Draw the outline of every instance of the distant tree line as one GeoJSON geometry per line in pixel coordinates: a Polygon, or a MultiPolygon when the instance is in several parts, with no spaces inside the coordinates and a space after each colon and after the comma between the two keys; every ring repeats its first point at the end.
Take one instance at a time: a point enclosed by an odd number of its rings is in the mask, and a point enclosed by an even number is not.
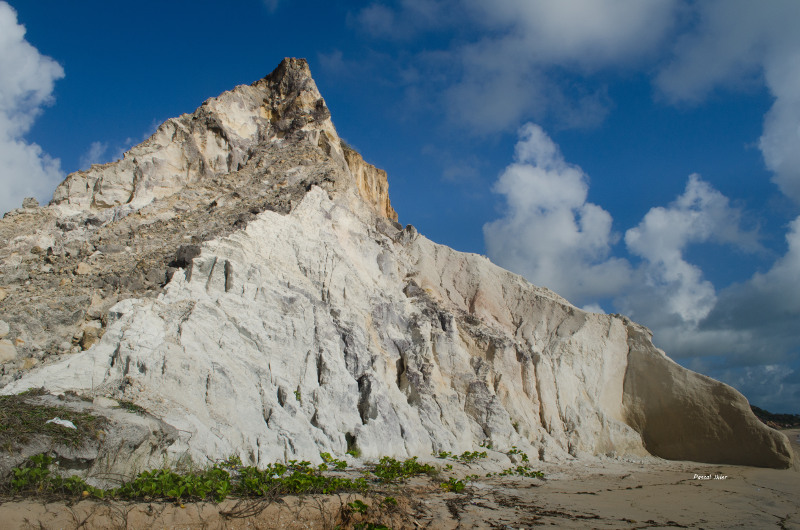
{"type": "Polygon", "coordinates": [[[800,415],[796,414],[784,414],[772,413],[758,407],[751,405],[751,408],[755,415],[764,423],[773,428],[789,428],[800,427],[800,415]]]}

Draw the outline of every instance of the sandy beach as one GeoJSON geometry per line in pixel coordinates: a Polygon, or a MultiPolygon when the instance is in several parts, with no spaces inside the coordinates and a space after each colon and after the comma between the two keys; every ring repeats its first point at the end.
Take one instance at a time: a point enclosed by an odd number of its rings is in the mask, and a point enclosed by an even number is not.
{"type": "MultiPolygon", "coordinates": [[[[558,464],[537,464],[545,479],[504,476],[484,477],[493,464],[456,464],[448,476],[478,475],[462,493],[445,492],[440,486],[443,477],[418,476],[399,486],[381,486],[367,496],[349,495],[286,497],[269,501],[238,501],[232,498],[222,503],[135,503],[83,501],[75,503],[7,500],[0,505],[0,522],[3,529],[30,528],[204,528],[208,529],[281,528],[350,528],[361,523],[383,524],[391,528],[433,528],[438,529],[479,528],[518,529],[546,525],[561,528],[765,528],[800,529],[800,471],[668,461],[653,459],[639,462],[604,459],[589,462],[575,461],[558,464]],[[359,499],[369,506],[365,513],[356,513],[347,504],[359,499]],[[398,503],[386,503],[387,496],[398,503]]],[[[800,429],[785,430],[798,453],[800,429]]]]}

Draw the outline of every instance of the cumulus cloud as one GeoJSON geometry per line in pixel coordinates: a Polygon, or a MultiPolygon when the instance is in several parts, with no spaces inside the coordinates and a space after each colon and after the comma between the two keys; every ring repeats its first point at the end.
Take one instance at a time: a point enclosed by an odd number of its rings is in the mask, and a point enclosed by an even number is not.
{"type": "Polygon", "coordinates": [[[621,302],[628,312],[635,315],[647,312],[647,320],[652,324],[667,318],[677,317],[679,321],[695,326],[710,313],[716,302],[715,290],[710,281],[703,279],[702,269],[684,260],[684,253],[688,245],[702,243],[732,244],[744,249],[755,250],[760,248],[756,233],[740,229],[741,212],[731,206],[728,199],[697,175],[691,175],[683,194],[667,207],[655,207],[648,212],[638,226],[627,231],[625,235],[625,241],[628,251],[644,260],[641,272],[644,285],[657,296],[630,297],[622,298],[621,302]],[[660,300],[659,304],[653,304],[654,299],[660,300]],[[661,317],[655,318],[654,311],[661,317]]]}
{"type": "Polygon", "coordinates": [[[588,178],[580,168],[566,162],[557,146],[538,125],[528,124],[520,129],[515,151],[515,161],[505,169],[494,186],[494,192],[504,195],[507,207],[503,217],[484,226],[484,237],[489,257],[498,264],[523,275],[533,283],[551,288],[574,303],[580,304],[618,293],[630,280],[630,267],[626,260],[609,257],[612,246],[618,238],[612,231],[612,219],[609,213],[600,207],[587,201],[588,178]]]}
{"type": "Polygon", "coordinates": [[[5,192],[0,197],[0,213],[19,207],[23,198],[27,196],[33,196],[46,203],[55,186],[61,179],[60,161],[49,157],[38,145],[24,141],[24,137],[45,105],[51,103],[54,82],[65,75],[60,65],[50,58],[42,55],[25,40],[25,28],[17,22],[17,14],[6,2],[0,2],[0,71],[4,73],[0,77],[0,184],[5,192]]]}
{"type": "Polygon", "coordinates": [[[800,34],[797,30],[797,21],[800,17],[800,4],[794,0],[775,0],[767,4],[751,2],[747,0],[716,0],[694,4],[697,23],[680,37],[675,47],[673,60],[657,75],[656,85],[670,101],[699,103],[713,90],[720,87],[733,88],[763,81],[774,98],[774,104],[764,119],[764,129],[759,143],[767,168],[774,173],[774,181],[784,193],[795,201],[800,202],[800,34]]]}
{"type": "Polygon", "coordinates": [[[773,363],[787,362],[793,358],[798,359],[800,348],[797,343],[797,323],[800,319],[800,217],[791,222],[786,237],[788,249],[785,255],[778,259],[767,272],[755,274],[745,282],[729,286],[719,293],[718,302],[704,321],[700,323],[698,333],[719,333],[725,330],[737,330],[738,341],[728,349],[733,353],[732,362],[737,359],[746,364],[757,360],[773,363]]]}
{"type": "MultiPolygon", "coordinates": [[[[746,252],[762,251],[757,231],[742,228],[742,211],[730,203],[729,199],[697,175],[689,176],[684,192],[667,206],[651,208],[637,226],[626,231],[624,241],[629,256],[637,261],[635,267],[615,245],[620,237],[612,231],[612,216],[599,206],[588,201],[588,177],[580,168],[565,161],[558,147],[538,125],[528,124],[520,129],[513,163],[506,168],[495,183],[494,191],[504,196],[507,207],[502,217],[484,226],[484,238],[488,254],[493,261],[524,276],[532,283],[548,287],[589,311],[602,312],[599,300],[612,297],[614,309],[648,325],[654,330],[656,342],[673,356],[690,361],[724,355],[739,359],[744,364],[767,360],[756,345],[763,331],[729,323],[716,326],[707,324],[721,305],[716,288],[704,276],[701,268],[686,259],[686,252],[693,245],[729,245],[746,252]]],[[[776,264],[775,275],[785,276],[791,271],[800,271],[800,253],[799,249],[797,266],[776,264]]],[[[733,304],[747,314],[751,308],[740,300],[733,304]]],[[[773,362],[781,359],[779,355],[770,357],[773,362]]],[[[772,277],[761,283],[775,283],[772,277]]],[[[794,278],[785,277],[786,284],[794,278]]]]}
{"type": "MultiPolygon", "coordinates": [[[[678,39],[672,60],[661,70],[655,81],[656,86],[667,99],[675,103],[701,103],[713,90],[765,85],[775,100],[765,117],[762,134],[758,143],[766,166],[773,174],[772,180],[786,196],[800,203],[800,36],[795,27],[800,14],[800,3],[792,0],[776,0],[766,5],[740,0],[716,0],[692,5],[695,23],[678,39]]],[[[691,357],[697,368],[737,387],[764,407],[797,402],[800,397],[800,349],[797,344],[797,323],[800,319],[800,224],[799,217],[788,225],[786,254],[777,260],[768,271],[755,273],[748,281],[726,287],[716,295],[717,300],[696,327],[668,335],[672,355],[691,357]]]]}
{"type": "Polygon", "coordinates": [[[652,2],[575,0],[560,2],[519,0],[489,3],[470,0],[464,2],[483,38],[452,50],[454,58],[462,68],[460,80],[445,92],[452,118],[466,122],[481,132],[493,132],[517,123],[523,117],[548,118],[562,127],[593,127],[606,116],[608,106],[602,86],[577,94],[552,71],[590,74],[602,69],[630,64],[652,53],[664,37],[673,20],[674,0],[664,0],[652,2]]]}
{"type": "Polygon", "coordinates": [[[447,71],[451,74],[445,84],[432,90],[453,122],[469,125],[472,132],[481,135],[515,127],[525,119],[550,119],[559,127],[594,127],[606,117],[609,104],[602,84],[588,88],[590,84],[583,82],[577,92],[568,77],[573,74],[590,74],[609,67],[625,67],[655,53],[674,24],[679,1],[675,0],[565,0],[557,2],[538,0],[506,0],[488,3],[476,0],[402,0],[394,3],[373,3],[353,15],[359,27],[375,38],[402,39],[427,31],[455,34],[447,48],[431,53],[427,51],[416,54],[411,59],[428,73],[422,77],[427,85],[434,85],[438,72],[447,71]]]}
{"type": "Polygon", "coordinates": [[[769,59],[766,65],[766,77],[768,85],[776,100],[764,119],[764,130],[759,143],[766,165],[774,174],[773,180],[787,196],[800,204],[800,39],[792,52],[769,59]]]}
{"type": "Polygon", "coordinates": [[[652,52],[673,25],[677,3],[673,0],[657,0],[646,2],[635,0],[567,0],[556,2],[545,0],[510,0],[489,3],[478,0],[468,0],[464,3],[474,16],[474,20],[485,28],[502,34],[493,41],[516,58],[528,62],[549,63],[578,66],[587,71],[639,58],[652,52]]]}

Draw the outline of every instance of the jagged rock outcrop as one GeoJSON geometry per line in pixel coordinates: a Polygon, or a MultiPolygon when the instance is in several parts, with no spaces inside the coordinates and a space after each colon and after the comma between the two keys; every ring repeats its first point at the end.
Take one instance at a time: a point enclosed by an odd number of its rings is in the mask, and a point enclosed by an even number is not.
{"type": "Polygon", "coordinates": [[[364,161],[363,157],[347,145],[343,144],[343,153],[349,169],[355,178],[359,192],[366,201],[371,204],[377,213],[393,221],[397,221],[398,217],[390,202],[388,192],[388,180],[386,172],[364,161]]]}
{"type": "MultiPolygon", "coordinates": [[[[321,147],[332,160],[343,166],[345,158],[336,132],[330,119],[330,113],[313,80],[304,59],[286,59],[273,73],[249,86],[241,86],[203,103],[194,113],[167,120],[149,139],[128,151],[119,162],[93,166],[89,170],[72,173],[55,191],[53,204],[74,206],[83,209],[101,210],[124,205],[128,207],[114,211],[116,216],[138,209],[156,199],[172,195],[191,184],[240,171],[274,142],[289,139],[321,147]]],[[[379,213],[395,220],[397,216],[389,202],[386,174],[363,161],[360,155],[348,149],[347,160],[364,199],[379,213]]]]}
{"type": "Polygon", "coordinates": [[[364,457],[429,454],[433,450],[465,451],[489,440],[499,450],[515,445],[546,460],[603,455],[654,455],[672,458],[781,467],[792,465],[792,451],[785,436],[760,424],[734,389],[679,367],[653,346],[647,331],[621,316],[586,313],[549,290],[534,286],[477,255],[455,252],[397,224],[384,173],[366,164],[356,152],[342,147],[304,61],[288,59],[266,79],[210,100],[194,113],[168,122],[121,161],[69,176],[49,207],[15,213],[2,221],[0,230],[27,229],[2,250],[0,258],[38,271],[8,288],[13,304],[2,306],[12,339],[37,336],[22,306],[27,295],[36,303],[64,302],[35,290],[60,277],[69,281],[87,309],[66,323],[41,328],[77,352],[57,359],[28,350],[42,365],[22,374],[8,370],[3,394],[36,387],[130,400],[180,433],[163,452],[175,459],[187,452],[196,460],[224,458],[235,452],[248,462],[263,463],[286,458],[318,459],[319,450],[340,454],[356,446],[364,457]],[[110,279],[127,271],[139,272],[139,284],[110,279]],[[68,255],[58,247],[89,246],[68,255]]]}

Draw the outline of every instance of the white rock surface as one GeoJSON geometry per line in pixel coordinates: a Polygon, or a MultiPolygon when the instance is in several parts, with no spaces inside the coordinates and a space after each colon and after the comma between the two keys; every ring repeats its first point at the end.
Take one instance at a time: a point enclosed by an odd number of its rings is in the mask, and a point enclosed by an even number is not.
{"type": "MultiPolygon", "coordinates": [[[[287,458],[317,459],[319,450],[341,455],[354,444],[366,458],[428,454],[433,450],[465,451],[489,440],[500,450],[516,445],[547,460],[605,454],[646,455],[641,435],[626,423],[625,391],[630,323],[623,318],[582,312],[546,289],[537,288],[479,256],[459,253],[426,240],[412,229],[376,231],[374,217],[353,192],[331,200],[320,188],[313,188],[289,216],[264,211],[241,232],[205,244],[188,275],[176,274],[159,300],[124,301],[110,310],[115,321],[93,349],[39,370],[6,387],[5,393],[43,385],[56,392],[71,389],[133,401],[181,432],[194,460],[219,459],[238,452],[247,462],[264,463],[287,458]]],[[[676,365],[672,371],[689,373],[676,365]]]]}
{"type": "MultiPolygon", "coordinates": [[[[166,122],[153,137],[117,162],[72,175],[57,190],[53,206],[33,212],[43,218],[58,209],[63,231],[93,230],[91,219],[99,218],[106,238],[176,221],[181,228],[208,221],[247,192],[241,187],[207,202],[188,203],[193,196],[208,197],[228,179],[267,189],[282,206],[252,203],[233,223],[234,229],[183,250],[188,262],[172,266],[171,279],[158,298],[126,298],[109,309],[102,337],[94,311],[72,337],[91,349],[36,368],[1,389],[6,394],[42,386],[54,392],[70,391],[134,402],[177,433],[159,453],[178,459],[187,451],[197,463],[237,454],[246,462],[259,464],[297,457],[318,462],[320,450],[339,455],[356,446],[364,457],[425,455],[440,450],[463,452],[486,442],[503,451],[514,445],[544,460],[651,454],[672,458],[789,468],[793,456],[787,438],[761,424],[734,389],[679,367],[653,346],[647,330],[620,316],[585,313],[551,291],[534,286],[477,255],[460,253],[429,241],[409,226],[401,230],[388,200],[387,176],[350,151],[345,154],[304,61],[287,60],[271,76],[208,101],[197,112],[166,122]],[[203,207],[209,218],[179,216],[203,207]],[[62,218],[65,211],[73,211],[75,228],[62,218]],[[256,143],[259,159],[247,159],[256,143]]],[[[6,268],[29,247],[49,248],[45,230],[20,237],[7,252],[6,268]]],[[[92,247],[84,253],[99,270],[105,253],[92,247]]],[[[106,241],[96,241],[111,257],[123,255],[106,241]]],[[[146,241],[134,240],[138,252],[155,253],[146,241]]],[[[162,269],[154,268],[153,281],[162,281],[162,269]]]]}
{"type": "Polygon", "coordinates": [[[16,360],[17,356],[17,351],[15,346],[10,340],[4,339],[0,339],[0,363],[3,363],[11,361],[16,360]]]}

